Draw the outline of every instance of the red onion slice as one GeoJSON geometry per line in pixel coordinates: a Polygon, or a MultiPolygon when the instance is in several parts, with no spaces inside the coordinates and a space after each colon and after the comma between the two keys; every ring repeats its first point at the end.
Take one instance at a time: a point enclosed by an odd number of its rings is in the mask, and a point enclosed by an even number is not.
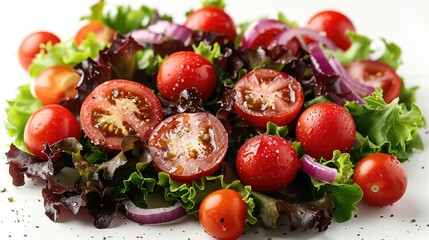
{"type": "Polygon", "coordinates": [[[280,21],[272,19],[263,19],[252,23],[246,30],[243,34],[240,45],[244,48],[247,48],[252,45],[256,38],[261,34],[271,29],[278,29],[283,31],[289,29],[290,27],[284,23],[280,21]]]}
{"type": "Polygon", "coordinates": [[[125,217],[137,223],[144,224],[155,224],[169,222],[177,219],[187,214],[183,208],[180,202],[176,202],[176,204],[172,206],[167,207],[155,208],[140,208],[136,206],[130,201],[123,201],[123,210],[125,217]]]}
{"type": "Polygon", "coordinates": [[[352,78],[348,72],[334,55],[332,55],[330,59],[330,63],[331,62],[334,69],[340,76],[342,81],[350,88],[357,91],[358,92],[363,95],[366,96],[374,92],[375,88],[371,86],[369,86],[356,80],[352,78]]]}
{"type": "MultiPolygon", "coordinates": [[[[294,38],[302,39],[302,37],[306,37],[311,39],[324,45],[328,48],[334,50],[338,50],[338,47],[328,38],[324,36],[319,32],[308,28],[291,28],[289,29],[284,31],[278,35],[276,37],[270,44],[270,48],[275,46],[278,45],[285,45],[294,38]]],[[[306,49],[304,41],[300,41],[303,48],[306,49]]]]}
{"type": "Polygon", "coordinates": [[[194,31],[188,28],[183,25],[177,24],[169,21],[163,20],[160,20],[149,26],[147,29],[152,32],[161,34],[167,37],[169,37],[173,39],[182,41],[185,45],[188,45],[191,40],[192,35],[194,31]]]}
{"type": "Polygon", "coordinates": [[[334,182],[335,179],[337,175],[337,169],[328,167],[328,166],[323,165],[316,161],[316,159],[306,154],[305,153],[301,159],[301,170],[306,173],[310,176],[319,180],[322,181],[330,183],[334,182]]]}
{"type": "Polygon", "coordinates": [[[146,29],[140,29],[138,30],[134,30],[131,32],[131,36],[138,44],[143,45],[148,43],[153,44],[161,44],[164,39],[164,35],[150,31],[146,29]]]}

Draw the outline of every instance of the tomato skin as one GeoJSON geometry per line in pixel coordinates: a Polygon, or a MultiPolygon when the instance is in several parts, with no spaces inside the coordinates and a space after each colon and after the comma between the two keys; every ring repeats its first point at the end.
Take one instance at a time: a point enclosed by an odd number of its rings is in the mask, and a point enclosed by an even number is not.
{"type": "Polygon", "coordinates": [[[300,166],[297,154],[290,142],[283,138],[272,135],[259,135],[249,139],[242,145],[237,154],[236,161],[236,167],[239,178],[244,184],[251,185],[253,190],[260,192],[267,193],[279,191],[285,189],[294,179],[300,166]]]}
{"type": "Polygon", "coordinates": [[[235,40],[237,34],[236,33],[235,24],[232,18],[223,10],[217,7],[207,6],[194,11],[189,14],[184,24],[187,27],[193,30],[201,30],[205,32],[210,32],[214,31],[225,35],[227,40],[231,42],[235,40]]]}
{"type": "Polygon", "coordinates": [[[189,182],[194,180],[198,180],[203,176],[213,175],[219,168],[226,154],[228,143],[228,134],[220,121],[214,116],[208,113],[198,112],[200,113],[184,113],[174,115],[166,119],[155,128],[148,141],[149,150],[153,159],[152,162],[158,170],[170,174],[171,178],[181,181],[189,182]]]}
{"type": "Polygon", "coordinates": [[[50,41],[53,45],[61,41],[59,37],[54,34],[50,32],[43,31],[39,31],[29,34],[21,43],[18,52],[19,61],[22,67],[27,71],[31,64],[34,57],[41,51],[40,46],[42,44],[46,44],[50,41]]]}
{"type": "MultiPolygon", "coordinates": [[[[395,70],[389,65],[380,61],[370,60],[360,60],[351,63],[345,66],[345,68],[353,79],[360,82],[364,83],[370,86],[377,87],[381,87],[383,90],[383,97],[386,103],[389,103],[399,96],[401,89],[401,78],[397,74],[395,70]]],[[[361,96],[365,97],[368,94],[360,93],[361,96]]]]}
{"type": "Polygon", "coordinates": [[[72,67],[64,65],[56,65],[48,68],[41,72],[39,76],[35,79],[34,84],[34,88],[36,97],[45,105],[50,104],[59,104],[63,100],[67,98],[72,98],[77,95],[77,91],[75,88],[80,79],[80,76],[72,67]]]}
{"type": "Polygon", "coordinates": [[[113,79],[105,82],[99,85],[87,96],[82,105],[80,113],[80,118],[83,131],[96,145],[101,145],[107,148],[117,150],[121,150],[121,143],[124,136],[133,135],[140,137],[144,142],[148,139],[154,127],[162,121],[163,116],[161,103],[154,93],[148,88],[142,84],[124,79],[113,79]]]}
{"type": "Polygon", "coordinates": [[[403,166],[395,156],[384,153],[376,153],[363,158],[358,163],[355,167],[353,178],[353,181],[359,185],[363,191],[363,201],[371,205],[378,206],[384,206],[392,204],[398,201],[405,193],[407,186],[407,175],[403,166]]]}
{"type": "Polygon", "coordinates": [[[343,14],[337,11],[331,10],[325,10],[319,12],[315,14],[309,19],[307,23],[307,27],[314,30],[319,31],[325,32],[327,37],[331,40],[341,49],[345,51],[351,46],[351,42],[346,34],[346,30],[355,31],[355,27],[349,18],[343,14]]]}
{"type": "Polygon", "coordinates": [[[205,197],[201,203],[199,209],[199,221],[200,223],[208,234],[218,239],[230,240],[239,238],[242,234],[244,229],[247,211],[247,206],[239,193],[231,189],[221,189],[212,192],[205,197]]]}
{"type": "Polygon", "coordinates": [[[61,105],[53,104],[51,105],[46,105],[39,109],[31,115],[25,127],[24,134],[24,142],[31,153],[42,159],[47,160],[47,156],[42,152],[44,149],[44,144],[52,144],[65,138],[70,137],[75,137],[79,142],[81,139],[81,132],[79,124],[77,120],[71,112],[61,105]]]}
{"type": "Polygon", "coordinates": [[[300,142],[307,153],[308,154],[316,158],[322,157],[326,159],[331,159],[333,151],[337,149],[343,152],[348,152],[355,142],[356,128],[355,123],[350,113],[343,107],[337,104],[328,102],[313,104],[301,114],[298,119],[295,131],[296,135],[296,139],[300,142]]]}
{"type": "Polygon", "coordinates": [[[304,95],[301,85],[292,77],[285,73],[271,69],[258,69],[247,74],[236,83],[234,87],[236,94],[235,98],[236,102],[233,106],[235,111],[244,121],[253,126],[261,128],[266,128],[266,124],[270,121],[280,126],[284,126],[293,121],[299,113],[304,101],[304,95]]]}
{"type": "Polygon", "coordinates": [[[162,96],[163,96],[172,101],[176,101],[183,90],[195,87],[203,100],[207,100],[212,94],[216,88],[217,78],[213,65],[203,56],[191,51],[179,51],[168,56],[161,65],[157,77],[157,86],[162,96]]]}
{"type": "Polygon", "coordinates": [[[98,41],[107,42],[109,43],[113,41],[115,33],[116,33],[114,30],[108,27],[102,23],[94,21],[91,21],[79,29],[74,38],[75,38],[75,42],[78,46],[79,45],[85,40],[90,32],[94,33],[98,41]]]}

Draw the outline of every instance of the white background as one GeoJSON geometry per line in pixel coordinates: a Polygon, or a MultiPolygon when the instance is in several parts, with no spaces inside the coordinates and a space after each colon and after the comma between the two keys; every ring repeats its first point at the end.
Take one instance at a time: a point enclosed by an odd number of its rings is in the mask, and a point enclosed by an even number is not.
{"type": "MultiPolygon", "coordinates": [[[[426,119],[429,119],[428,93],[429,89],[429,14],[429,2],[419,0],[403,1],[298,0],[226,1],[228,11],[237,23],[258,18],[262,16],[275,17],[279,11],[302,25],[316,12],[323,9],[337,9],[349,16],[354,23],[358,32],[373,38],[383,37],[398,44],[403,50],[403,64],[398,71],[405,79],[407,86],[421,85],[416,97],[426,119]]],[[[119,214],[108,229],[95,229],[85,213],[61,219],[61,223],[53,223],[44,215],[43,200],[41,195],[42,183],[29,181],[25,187],[14,187],[11,183],[5,158],[3,152],[7,151],[8,137],[0,126],[0,189],[5,188],[5,192],[0,193],[0,239],[190,239],[211,239],[199,226],[195,219],[188,217],[173,223],[162,225],[141,226],[126,220],[119,214]],[[7,200],[13,196],[13,203],[7,200]]],[[[343,239],[425,239],[429,234],[429,153],[421,152],[413,155],[409,162],[405,163],[409,178],[409,184],[405,197],[392,206],[380,208],[360,204],[356,216],[350,221],[343,224],[332,223],[327,232],[319,233],[315,231],[288,233],[282,229],[268,231],[255,228],[248,230],[243,239],[343,239]]],[[[13,96],[15,87],[30,80],[26,72],[18,65],[17,50],[21,40],[28,34],[34,31],[45,30],[54,32],[64,40],[71,38],[84,23],[80,21],[80,17],[89,13],[89,7],[97,1],[81,0],[66,1],[42,0],[32,1],[15,0],[0,2],[0,74],[0,108],[5,108],[4,99],[13,96]]],[[[107,7],[112,9],[118,4],[128,4],[135,7],[144,4],[158,8],[160,12],[173,15],[176,22],[181,23],[185,20],[184,14],[189,10],[200,6],[200,0],[179,0],[135,1],[106,0],[107,7]]],[[[422,132],[426,149],[429,147],[429,138],[425,128],[422,132]]],[[[4,119],[4,113],[0,109],[0,118],[4,119]]]]}

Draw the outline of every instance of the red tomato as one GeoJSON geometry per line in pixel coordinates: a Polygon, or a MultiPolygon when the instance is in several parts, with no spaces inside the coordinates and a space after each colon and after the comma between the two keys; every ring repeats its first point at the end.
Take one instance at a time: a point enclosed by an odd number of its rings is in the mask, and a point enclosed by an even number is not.
{"type": "Polygon", "coordinates": [[[245,225],[247,210],[247,206],[239,193],[231,189],[221,189],[212,192],[205,197],[201,203],[199,209],[199,222],[208,234],[218,239],[229,240],[237,239],[242,235],[245,225]]]}
{"type": "Polygon", "coordinates": [[[203,100],[207,100],[213,93],[216,87],[217,79],[215,71],[212,64],[203,56],[191,51],[179,51],[168,56],[162,63],[157,76],[157,86],[162,96],[172,101],[176,101],[183,90],[194,87],[197,89],[203,100]]]}
{"type": "Polygon", "coordinates": [[[355,167],[355,171],[353,177],[353,181],[359,185],[362,189],[364,194],[362,199],[369,204],[377,206],[386,206],[394,203],[401,199],[405,192],[407,187],[407,175],[403,166],[394,155],[383,153],[377,153],[368,156],[359,161],[355,167]]]}
{"type": "Polygon", "coordinates": [[[351,42],[349,38],[346,34],[346,30],[355,31],[355,27],[349,18],[343,14],[337,11],[330,10],[326,10],[317,13],[310,18],[307,24],[307,27],[314,30],[319,31],[325,32],[327,37],[335,43],[339,48],[343,50],[347,50],[351,46],[351,42]]]}
{"type": "Polygon", "coordinates": [[[39,109],[31,115],[25,127],[24,134],[24,142],[31,153],[40,158],[47,160],[47,156],[43,152],[45,144],[52,144],[65,138],[70,137],[75,137],[79,142],[81,138],[81,132],[79,124],[77,120],[72,113],[61,105],[54,104],[50,105],[47,105],[39,109]]]}
{"type": "Polygon", "coordinates": [[[26,70],[27,70],[30,65],[31,64],[33,59],[41,50],[40,48],[41,44],[46,44],[50,41],[53,45],[60,42],[60,39],[54,34],[49,32],[39,31],[41,32],[36,32],[32,33],[25,38],[20,45],[18,55],[21,66],[26,70]]]}
{"type": "Polygon", "coordinates": [[[300,142],[307,153],[308,154],[316,158],[324,157],[326,159],[331,159],[333,151],[337,149],[343,152],[348,152],[355,142],[356,128],[355,123],[350,113],[343,107],[334,103],[325,102],[323,103],[319,103],[311,106],[302,113],[298,119],[296,127],[296,139],[300,142]]]}
{"type": "Polygon", "coordinates": [[[95,35],[97,40],[103,42],[107,42],[109,43],[113,41],[115,33],[116,33],[114,30],[99,22],[90,22],[85,25],[79,29],[75,36],[75,41],[77,45],[80,45],[87,37],[90,32],[93,32],[95,35]]]}
{"type": "Polygon", "coordinates": [[[292,121],[299,113],[304,101],[304,95],[300,84],[292,77],[285,73],[276,70],[268,69],[258,69],[249,73],[242,78],[235,84],[234,89],[236,92],[234,108],[235,112],[245,121],[250,125],[261,128],[265,128],[268,121],[270,121],[282,126],[286,125],[292,121]]]}
{"type": "Polygon", "coordinates": [[[36,97],[45,105],[50,104],[59,104],[63,100],[67,98],[72,98],[77,95],[77,91],[75,88],[80,79],[80,76],[72,67],[64,65],[57,65],[46,69],[36,78],[34,83],[35,93],[36,97]]]}
{"type": "Polygon", "coordinates": [[[150,89],[139,83],[127,80],[119,79],[115,79],[103,83],[97,86],[84,101],[80,113],[80,119],[84,133],[97,145],[101,145],[107,148],[121,150],[121,142],[124,136],[131,135],[139,136],[144,142],[148,139],[154,127],[162,121],[163,115],[161,103],[154,93],[150,89]]]}
{"type": "Polygon", "coordinates": [[[199,180],[202,176],[211,175],[219,168],[227,151],[228,143],[228,135],[225,129],[219,120],[211,114],[202,112],[198,113],[184,113],[175,115],[166,119],[156,127],[148,141],[149,150],[153,158],[153,164],[159,170],[170,174],[173,179],[189,182],[193,180],[199,180]]]}
{"type": "Polygon", "coordinates": [[[252,186],[252,190],[267,193],[273,192],[285,189],[294,179],[300,166],[297,154],[290,142],[283,138],[272,135],[258,135],[248,140],[242,145],[237,154],[236,161],[236,167],[239,178],[244,184],[252,186]]]}
{"type": "Polygon", "coordinates": [[[184,24],[187,27],[193,30],[200,30],[206,32],[210,32],[214,31],[225,35],[227,40],[231,42],[235,40],[237,34],[236,33],[235,24],[231,17],[224,11],[220,8],[211,6],[207,6],[192,12],[188,16],[184,24]]]}
{"type": "MultiPolygon", "coordinates": [[[[379,61],[369,60],[359,60],[361,61],[356,61],[346,66],[345,67],[352,78],[358,81],[374,87],[381,87],[383,91],[383,96],[384,100],[388,103],[399,96],[401,88],[401,78],[397,74],[395,70],[389,65],[385,63],[379,61]]],[[[361,94],[362,96],[366,96],[368,94],[361,94]]]]}

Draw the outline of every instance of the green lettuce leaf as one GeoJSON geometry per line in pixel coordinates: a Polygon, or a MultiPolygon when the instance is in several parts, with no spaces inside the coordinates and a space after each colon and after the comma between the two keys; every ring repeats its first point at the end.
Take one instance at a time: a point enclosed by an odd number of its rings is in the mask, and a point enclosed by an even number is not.
{"type": "Polygon", "coordinates": [[[253,216],[253,212],[255,205],[252,198],[250,196],[250,186],[244,186],[239,180],[235,180],[229,183],[225,182],[224,175],[212,176],[203,176],[199,182],[194,181],[190,184],[173,180],[167,173],[160,172],[158,175],[159,178],[158,185],[165,189],[164,195],[167,200],[171,202],[180,201],[187,213],[196,216],[198,215],[198,209],[201,202],[208,194],[216,190],[224,188],[230,188],[240,193],[247,205],[247,210],[246,225],[252,225],[256,224],[257,220],[255,216],[253,216]]]}
{"type": "Polygon", "coordinates": [[[212,6],[217,7],[223,9],[225,9],[226,4],[225,4],[224,0],[202,0],[202,4],[204,7],[208,6],[212,6]]]}
{"type": "Polygon", "coordinates": [[[335,168],[339,171],[333,183],[329,184],[329,183],[319,181],[313,178],[311,180],[317,191],[317,195],[328,193],[331,193],[333,202],[335,206],[335,210],[333,214],[334,220],[340,223],[350,220],[353,212],[357,210],[356,205],[363,198],[363,190],[356,184],[352,184],[352,178],[354,165],[350,158],[350,154],[341,152],[336,149],[333,153],[333,157],[330,161],[323,158],[320,160],[320,164],[335,168]]]}
{"type": "Polygon", "coordinates": [[[386,152],[396,156],[399,160],[404,161],[408,159],[410,150],[423,146],[421,142],[417,136],[420,128],[425,126],[425,121],[421,111],[418,106],[414,104],[409,109],[404,103],[399,103],[399,99],[395,99],[389,105],[382,99],[382,90],[378,87],[374,93],[365,98],[366,104],[360,105],[354,102],[348,102],[344,105],[352,115],[355,121],[357,130],[362,136],[367,136],[372,143],[381,148],[383,152],[386,152]]]}
{"type": "Polygon", "coordinates": [[[34,78],[38,76],[43,70],[49,67],[57,65],[64,65],[73,66],[79,63],[88,58],[94,58],[98,56],[100,50],[104,49],[107,45],[107,43],[97,41],[95,35],[91,32],[84,41],[78,46],[75,42],[73,38],[63,42],[53,45],[50,43],[41,46],[42,50],[41,53],[37,54],[29,68],[29,72],[30,76],[34,78]]]}
{"type": "Polygon", "coordinates": [[[23,138],[25,126],[32,113],[33,113],[38,109],[44,105],[40,102],[32,95],[29,83],[18,87],[18,92],[14,99],[7,101],[8,106],[6,109],[7,118],[5,122],[5,126],[8,134],[13,140],[12,140],[15,146],[22,150],[27,151],[27,148],[24,142],[23,138]]]}

